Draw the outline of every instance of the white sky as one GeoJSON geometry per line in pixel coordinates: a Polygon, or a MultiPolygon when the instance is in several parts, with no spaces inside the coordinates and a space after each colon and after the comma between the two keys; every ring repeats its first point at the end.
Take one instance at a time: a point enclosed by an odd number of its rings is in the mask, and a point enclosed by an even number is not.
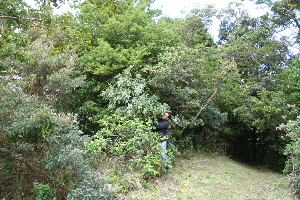
{"type": "MultiPolygon", "coordinates": [[[[211,4],[216,6],[216,8],[224,8],[229,4],[227,3],[232,2],[235,0],[155,0],[153,4],[152,5],[153,8],[160,9],[162,10],[164,15],[166,15],[170,17],[174,17],[180,18],[186,16],[180,11],[184,11],[188,12],[192,9],[198,6],[204,7],[204,5],[211,4]]],[[[245,9],[251,10],[253,14],[256,14],[263,10],[258,9],[257,10],[258,6],[248,0],[244,0],[243,3],[245,9]]],[[[23,0],[29,4],[29,5],[34,6],[35,3],[34,0],[23,0]]],[[[63,11],[69,10],[68,6],[62,6],[64,7],[63,8],[59,10],[65,10],[63,11]]],[[[239,0],[235,1],[239,2],[239,0]]]]}
{"type": "MultiPolygon", "coordinates": [[[[182,11],[186,12],[187,13],[191,10],[196,7],[200,7],[204,9],[205,5],[210,4],[215,5],[218,9],[227,7],[228,3],[234,1],[232,0],[155,0],[153,4],[152,5],[153,8],[162,10],[162,12],[164,16],[168,16],[174,18],[181,18],[185,17],[185,15],[182,11]]],[[[245,0],[244,2],[243,0],[244,9],[247,9],[251,15],[256,16],[260,15],[261,14],[265,12],[253,3],[255,2],[250,2],[249,0],[245,0]]],[[[214,22],[211,28],[210,27],[210,32],[216,41],[217,37],[217,31],[219,26],[219,22],[215,19],[214,22]]],[[[55,12],[55,13],[59,13],[69,11],[73,12],[72,11],[68,6],[63,6],[62,8],[55,12]]],[[[23,0],[26,2],[30,5],[32,6],[35,4],[34,0],[23,0]]],[[[239,0],[236,1],[239,2],[239,0]]]]}
{"type": "MultiPolygon", "coordinates": [[[[189,12],[192,9],[198,6],[200,6],[204,8],[204,5],[210,4],[215,5],[217,9],[228,7],[226,6],[230,3],[228,2],[232,2],[235,0],[155,0],[155,1],[152,5],[153,8],[160,9],[162,10],[164,15],[166,15],[170,17],[184,17],[185,15],[181,13],[181,11],[185,11],[189,12]]],[[[251,11],[254,15],[260,14],[262,10],[260,9],[256,9],[259,7],[253,3],[255,2],[251,2],[247,0],[243,2],[244,8],[251,11]]],[[[239,0],[236,1],[239,2],[239,0]]]]}
{"type": "MultiPolygon", "coordinates": [[[[219,9],[227,7],[230,2],[233,2],[233,0],[155,0],[155,1],[152,5],[153,8],[162,10],[163,14],[163,15],[168,16],[174,18],[181,18],[185,17],[185,13],[184,12],[188,13],[190,11],[194,8],[199,7],[204,9],[205,5],[210,4],[215,5],[216,8],[219,9]]],[[[257,16],[262,14],[265,12],[260,7],[253,2],[247,0],[243,2],[243,8],[250,11],[248,12],[253,16],[257,16]]],[[[219,22],[215,19],[211,28],[210,27],[210,32],[215,40],[217,40],[218,34],[219,22]]],[[[239,0],[236,1],[239,2],[239,0]]]]}

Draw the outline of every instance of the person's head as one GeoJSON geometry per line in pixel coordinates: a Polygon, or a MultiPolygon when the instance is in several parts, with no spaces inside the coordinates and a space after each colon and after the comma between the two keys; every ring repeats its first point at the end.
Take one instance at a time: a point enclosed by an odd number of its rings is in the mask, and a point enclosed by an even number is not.
{"type": "Polygon", "coordinates": [[[171,119],[171,113],[169,112],[168,112],[164,113],[164,115],[162,117],[162,119],[167,120],[171,119]]]}

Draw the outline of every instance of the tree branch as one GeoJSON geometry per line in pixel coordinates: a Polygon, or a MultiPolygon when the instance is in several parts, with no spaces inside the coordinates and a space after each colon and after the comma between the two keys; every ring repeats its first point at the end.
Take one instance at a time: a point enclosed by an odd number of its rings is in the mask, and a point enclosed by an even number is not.
{"type": "Polygon", "coordinates": [[[47,177],[47,178],[55,183],[55,187],[59,188],[62,191],[66,191],[71,192],[71,190],[67,188],[68,187],[64,184],[62,184],[59,182],[59,178],[63,171],[64,167],[60,169],[55,173],[56,177],[56,178],[49,175],[50,172],[39,169],[39,166],[36,166],[30,163],[30,161],[22,157],[22,155],[19,155],[8,150],[4,148],[0,148],[0,154],[6,154],[9,156],[10,156],[18,161],[22,162],[32,170],[35,172],[39,173],[42,176],[47,177]]]}
{"type": "Polygon", "coordinates": [[[21,19],[28,21],[49,21],[47,20],[35,18],[24,18],[20,17],[6,16],[0,16],[0,18],[5,18],[14,19],[23,20],[21,19]]]}
{"type": "Polygon", "coordinates": [[[189,127],[199,116],[202,112],[209,104],[212,100],[215,95],[217,94],[218,90],[219,89],[221,84],[219,84],[215,89],[214,93],[210,96],[204,105],[193,119],[190,123],[183,128],[182,131],[189,127]]]}
{"type": "Polygon", "coordinates": [[[27,160],[21,157],[21,156],[14,153],[4,148],[0,148],[0,152],[8,155],[21,162],[25,164],[31,169],[34,171],[38,172],[44,176],[45,176],[51,180],[54,181],[56,180],[48,174],[49,172],[39,169],[38,166],[36,166],[30,163],[31,162],[27,160]]]}

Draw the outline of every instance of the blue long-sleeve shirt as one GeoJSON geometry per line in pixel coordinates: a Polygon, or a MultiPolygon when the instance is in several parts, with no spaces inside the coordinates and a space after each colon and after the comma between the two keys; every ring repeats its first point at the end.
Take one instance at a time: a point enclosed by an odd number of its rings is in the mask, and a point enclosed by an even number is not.
{"type": "Polygon", "coordinates": [[[159,119],[157,119],[156,129],[157,132],[161,133],[161,137],[166,139],[168,127],[169,123],[168,120],[165,120],[161,118],[159,119]]]}

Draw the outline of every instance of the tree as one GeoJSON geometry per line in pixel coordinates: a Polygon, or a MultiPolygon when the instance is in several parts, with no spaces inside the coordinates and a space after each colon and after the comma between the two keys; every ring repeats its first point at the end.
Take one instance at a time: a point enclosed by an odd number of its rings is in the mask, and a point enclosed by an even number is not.
{"type": "Polygon", "coordinates": [[[14,62],[20,60],[26,60],[25,56],[18,48],[26,46],[26,38],[20,37],[19,33],[26,29],[38,19],[31,17],[33,10],[28,8],[27,4],[20,0],[18,1],[1,1],[0,4],[1,8],[0,13],[0,31],[1,29],[0,36],[0,70],[3,71],[8,70],[10,65],[11,59],[14,62]]]}
{"type": "Polygon", "coordinates": [[[276,27],[267,16],[263,16],[256,18],[251,17],[237,5],[231,4],[231,7],[218,14],[221,24],[220,37],[222,46],[219,48],[221,52],[221,57],[226,58],[236,63],[240,76],[239,84],[234,84],[230,90],[226,91],[222,95],[222,103],[217,103],[221,110],[227,111],[229,116],[228,121],[220,130],[224,136],[224,140],[229,144],[229,153],[258,163],[267,162],[267,164],[279,170],[283,167],[285,158],[279,153],[286,143],[280,137],[280,132],[275,128],[281,123],[285,122],[286,118],[291,119],[295,117],[295,114],[289,106],[290,100],[284,95],[284,91],[280,86],[283,81],[282,76],[288,69],[287,65],[289,57],[288,45],[285,40],[276,39],[275,35],[277,32],[276,27]]]}
{"type": "Polygon", "coordinates": [[[272,12],[271,14],[271,18],[274,24],[278,25],[280,27],[285,30],[285,29],[289,29],[295,33],[297,42],[299,42],[300,32],[300,19],[298,14],[300,9],[300,6],[299,1],[295,0],[282,0],[273,2],[267,1],[257,0],[256,3],[259,4],[266,4],[270,7],[272,12]]]}
{"type": "Polygon", "coordinates": [[[61,47],[64,45],[69,45],[65,43],[61,44],[56,39],[59,34],[64,34],[64,31],[61,31],[59,27],[58,29],[52,33],[52,34],[40,29],[29,29],[28,34],[37,36],[35,37],[31,37],[27,48],[24,49],[25,54],[31,59],[26,62],[24,62],[13,69],[18,71],[20,77],[25,77],[29,76],[34,77],[34,84],[30,88],[26,88],[26,92],[37,95],[45,99],[57,109],[62,111],[65,110],[70,110],[73,103],[72,93],[76,87],[84,85],[84,76],[80,76],[75,67],[77,56],[72,49],[72,47],[61,47]]]}
{"type": "Polygon", "coordinates": [[[95,197],[104,196],[108,198],[115,198],[115,191],[107,186],[107,181],[94,173],[89,163],[84,144],[90,140],[89,136],[84,136],[79,129],[75,115],[58,112],[56,111],[71,111],[65,106],[70,103],[68,98],[72,95],[74,88],[83,84],[83,78],[77,75],[74,69],[75,62],[77,57],[72,48],[72,37],[63,37],[70,36],[68,26],[62,26],[67,21],[71,21],[68,15],[58,16],[60,23],[56,22],[48,8],[37,10],[28,8],[25,3],[18,1],[0,2],[3,6],[0,13],[1,37],[1,65],[1,70],[0,127],[0,141],[1,163],[1,182],[5,183],[1,189],[1,193],[4,198],[24,199],[31,195],[38,198],[48,199],[52,198],[63,199],[79,191],[81,192],[81,199],[86,199],[92,192],[95,197]],[[86,190],[86,185],[92,186],[95,190],[86,190]],[[27,191],[33,191],[30,195],[27,191]],[[98,184],[93,184],[96,180],[98,184]]]}
{"type": "MultiPolygon", "coordinates": [[[[221,88],[225,86],[227,80],[234,76],[236,69],[234,63],[228,62],[224,60],[220,60],[216,49],[212,48],[201,47],[197,44],[197,49],[183,46],[175,48],[170,48],[166,53],[161,56],[161,61],[157,66],[147,68],[150,72],[149,83],[153,89],[151,90],[159,97],[161,102],[166,102],[170,107],[174,117],[173,122],[176,125],[173,137],[181,137],[183,131],[189,127],[197,127],[205,125],[209,125],[210,127],[216,127],[224,122],[227,113],[221,113],[218,109],[211,106],[214,98],[221,88]],[[209,121],[206,117],[210,118],[209,121]]],[[[193,132],[189,128],[189,132],[193,132]]]]}
{"type": "Polygon", "coordinates": [[[156,23],[153,18],[159,12],[151,10],[149,1],[118,1],[112,5],[100,0],[98,1],[85,1],[80,7],[81,11],[78,15],[78,19],[80,23],[77,24],[75,29],[84,34],[87,46],[79,55],[78,69],[85,75],[87,84],[82,89],[78,90],[79,102],[84,102],[76,107],[80,108],[78,112],[86,131],[93,134],[99,126],[92,122],[98,121],[102,111],[102,117],[106,112],[104,108],[108,102],[104,100],[100,94],[102,90],[106,88],[113,77],[120,73],[125,69],[131,66],[135,66],[134,70],[138,71],[147,66],[158,62],[158,55],[164,51],[165,47],[174,45],[179,38],[163,21],[156,23]]]}
{"type": "MultiPolygon", "coordinates": [[[[109,177],[115,180],[116,184],[124,182],[131,182],[132,179],[137,180],[133,182],[142,182],[146,179],[153,178],[165,172],[166,163],[161,163],[160,135],[154,131],[154,123],[151,119],[151,116],[156,113],[161,113],[169,109],[167,104],[160,103],[155,95],[150,95],[147,92],[147,81],[138,74],[134,75],[132,67],[130,67],[121,74],[117,75],[111,84],[102,94],[109,102],[108,108],[110,112],[98,122],[101,127],[95,135],[93,141],[87,144],[87,148],[92,152],[96,154],[103,163],[108,158],[113,159],[114,161],[111,173],[116,175],[109,177]],[[125,176],[131,172],[131,176],[125,176]],[[117,174],[122,171],[121,176],[117,174]]],[[[124,191],[137,186],[134,184],[125,184],[121,186],[120,190],[124,191]]],[[[172,160],[173,154],[171,150],[168,155],[172,160]]]]}
{"type": "Polygon", "coordinates": [[[56,8],[60,8],[62,6],[67,4],[68,3],[72,4],[73,3],[74,5],[79,2],[81,1],[75,0],[43,0],[39,1],[37,0],[33,0],[35,1],[37,6],[43,8],[49,8],[53,7],[56,8]]]}
{"type": "Polygon", "coordinates": [[[197,45],[201,45],[209,47],[213,45],[215,45],[211,36],[208,32],[208,30],[206,26],[203,22],[201,18],[196,15],[198,14],[191,14],[190,16],[186,17],[184,22],[182,22],[180,27],[177,29],[178,33],[182,38],[184,42],[185,40],[186,46],[191,46],[193,47],[197,45]]]}

